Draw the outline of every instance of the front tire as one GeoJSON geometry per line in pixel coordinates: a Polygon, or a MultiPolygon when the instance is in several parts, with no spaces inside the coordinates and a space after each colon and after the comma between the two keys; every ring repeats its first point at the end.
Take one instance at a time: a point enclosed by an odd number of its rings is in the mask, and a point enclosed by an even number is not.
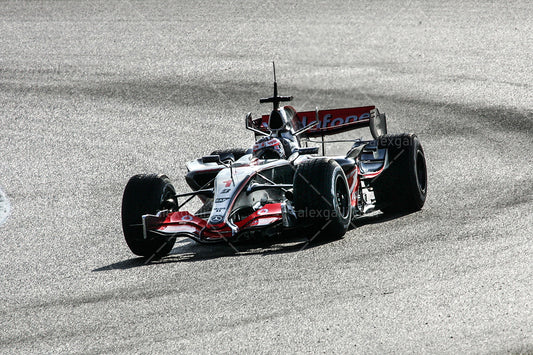
{"type": "Polygon", "coordinates": [[[173,202],[175,198],[175,190],[167,176],[151,174],[149,175],[142,174],[131,177],[125,188],[122,201],[122,225],[125,239],[128,246],[134,254],[145,257],[160,257],[168,254],[172,249],[175,242],[175,238],[166,238],[159,236],[155,237],[148,234],[147,239],[144,240],[142,224],[142,215],[149,214],[155,214],[160,210],[167,209],[173,202]]]}
{"type": "Polygon", "coordinates": [[[298,219],[303,226],[310,227],[310,232],[321,239],[328,239],[333,240],[342,238],[346,232],[351,221],[352,212],[349,188],[345,174],[340,166],[336,161],[328,159],[310,159],[299,164],[294,179],[294,205],[298,219]]]}
{"type": "Polygon", "coordinates": [[[422,146],[418,138],[415,134],[402,134],[398,135],[387,135],[381,136],[378,140],[378,144],[379,148],[387,148],[389,159],[389,167],[374,179],[371,184],[374,188],[374,192],[376,199],[376,207],[385,213],[408,213],[420,210],[423,206],[425,202],[427,194],[427,172],[425,156],[422,146]]]}

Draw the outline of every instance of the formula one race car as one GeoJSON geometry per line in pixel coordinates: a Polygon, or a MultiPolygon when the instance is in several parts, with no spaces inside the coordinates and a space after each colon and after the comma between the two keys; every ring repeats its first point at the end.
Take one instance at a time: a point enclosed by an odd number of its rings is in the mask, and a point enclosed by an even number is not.
{"type": "Polygon", "coordinates": [[[245,117],[246,128],[254,132],[258,142],[250,149],[237,149],[219,150],[187,164],[188,174],[184,177],[193,192],[177,194],[170,180],[164,175],[137,175],[132,177],[125,188],[122,204],[122,224],[126,242],[133,253],[145,257],[163,256],[170,253],[177,237],[188,237],[202,243],[227,242],[258,237],[267,238],[291,229],[305,233],[310,238],[334,239],[343,237],[354,218],[379,210],[385,213],[404,213],[421,210],[426,198],[427,180],[425,156],[418,138],[413,134],[388,135],[386,131],[386,117],[373,106],[298,112],[291,106],[280,107],[280,102],[290,101],[293,97],[279,96],[274,71],[274,95],[259,102],[274,104],[271,113],[254,119],[250,113],[245,117]],[[348,131],[363,127],[369,127],[374,140],[351,139],[351,149],[343,156],[324,157],[325,136],[348,131]],[[182,209],[196,195],[204,204],[195,214],[182,209]],[[308,147],[309,141],[321,136],[322,156],[317,156],[320,147],[308,147]]]}

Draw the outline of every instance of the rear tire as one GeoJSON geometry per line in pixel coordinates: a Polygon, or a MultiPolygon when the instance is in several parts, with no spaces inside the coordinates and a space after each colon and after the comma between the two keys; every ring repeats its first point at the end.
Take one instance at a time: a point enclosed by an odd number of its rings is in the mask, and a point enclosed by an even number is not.
{"type": "Polygon", "coordinates": [[[174,188],[167,176],[151,174],[150,175],[140,174],[132,177],[128,182],[125,188],[122,201],[122,223],[124,235],[127,245],[134,254],[145,257],[160,257],[168,254],[172,249],[175,242],[175,238],[166,238],[159,236],[152,236],[148,235],[144,240],[142,224],[142,215],[149,214],[156,214],[159,210],[166,209],[173,203],[175,192],[174,188]]]}
{"type": "Polygon", "coordinates": [[[303,227],[310,227],[309,231],[321,239],[339,239],[343,237],[347,230],[351,221],[352,212],[349,189],[346,177],[340,165],[332,159],[310,159],[298,165],[294,180],[294,205],[298,219],[303,227]]]}
{"type": "Polygon", "coordinates": [[[378,140],[378,144],[379,148],[388,148],[389,167],[374,179],[371,184],[374,188],[374,192],[376,200],[376,207],[385,213],[408,213],[420,210],[423,206],[425,202],[427,193],[427,173],[426,162],[424,152],[419,140],[415,134],[401,134],[397,135],[387,135],[381,136],[378,140]]]}

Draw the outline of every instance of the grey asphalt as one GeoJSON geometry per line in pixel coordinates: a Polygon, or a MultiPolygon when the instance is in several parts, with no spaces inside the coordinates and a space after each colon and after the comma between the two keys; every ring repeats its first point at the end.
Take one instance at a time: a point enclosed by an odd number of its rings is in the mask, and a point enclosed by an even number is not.
{"type": "MultiPolygon", "coordinates": [[[[533,353],[533,104],[532,89],[533,5],[526,0],[507,3],[472,1],[431,2],[360,1],[306,2],[249,1],[242,5],[236,2],[4,2],[0,14],[0,189],[10,203],[9,215],[0,229],[0,353],[221,353],[533,353]],[[275,59],[280,93],[294,96],[293,107],[306,110],[374,104],[388,115],[390,133],[417,132],[426,152],[429,179],[428,201],[420,212],[389,219],[378,213],[357,221],[344,240],[307,246],[302,235],[272,244],[238,245],[238,254],[227,245],[203,246],[188,240],[179,241],[167,258],[147,264],[129,252],[121,233],[120,208],[122,191],[129,177],[138,173],[166,173],[179,191],[186,191],[184,163],[218,148],[251,146],[254,138],[243,127],[245,113],[265,114],[270,107],[259,105],[258,98],[271,94],[271,62],[275,59]]],[[[347,147],[336,144],[331,150],[341,152],[347,147]]],[[[352,139],[368,133],[353,132],[352,139]]]]}

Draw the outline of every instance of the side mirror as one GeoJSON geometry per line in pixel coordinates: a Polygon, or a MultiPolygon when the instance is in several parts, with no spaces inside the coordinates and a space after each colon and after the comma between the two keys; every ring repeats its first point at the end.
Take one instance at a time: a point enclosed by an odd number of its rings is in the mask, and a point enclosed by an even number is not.
{"type": "Polygon", "coordinates": [[[387,134],[386,114],[380,114],[378,109],[376,107],[372,112],[369,124],[371,133],[374,139],[377,139],[381,136],[387,134]]]}
{"type": "Polygon", "coordinates": [[[260,130],[255,127],[252,116],[251,112],[250,112],[246,115],[245,122],[245,128],[249,130],[254,132],[256,135],[257,136],[268,136],[269,134],[260,130]]]}
{"type": "Polygon", "coordinates": [[[296,136],[298,136],[307,131],[313,128],[319,124],[320,123],[318,119],[317,120],[296,131],[294,134],[296,136]]]}
{"type": "Polygon", "coordinates": [[[317,154],[318,154],[319,150],[319,148],[317,147],[308,147],[304,148],[298,148],[298,151],[297,151],[300,155],[317,154]]]}
{"type": "Polygon", "coordinates": [[[219,155],[206,155],[201,158],[203,164],[204,163],[217,163],[217,164],[221,162],[220,157],[219,155]]]}

